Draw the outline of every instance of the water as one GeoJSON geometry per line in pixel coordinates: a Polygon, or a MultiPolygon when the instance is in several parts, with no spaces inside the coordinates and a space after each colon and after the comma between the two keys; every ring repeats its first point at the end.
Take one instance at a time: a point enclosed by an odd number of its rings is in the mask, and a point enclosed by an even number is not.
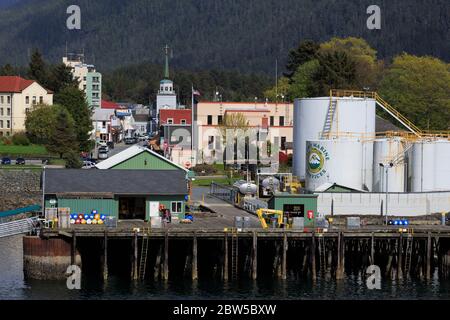
{"type": "Polygon", "coordinates": [[[332,280],[318,280],[314,285],[310,280],[294,281],[290,280],[282,281],[269,279],[254,281],[249,280],[226,284],[219,281],[201,280],[193,282],[189,280],[173,282],[153,282],[143,283],[112,277],[105,283],[98,279],[90,279],[83,276],[81,290],[68,290],[64,281],[26,281],[23,276],[22,247],[22,240],[21,236],[0,239],[0,299],[102,299],[166,299],[170,300],[183,299],[336,299],[438,299],[450,299],[450,280],[439,281],[436,275],[431,281],[410,280],[398,282],[390,280],[382,283],[382,290],[370,290],[366,288],[365,280],[358,276],[349,276],[345,279],[340,281],[332,280]]]}

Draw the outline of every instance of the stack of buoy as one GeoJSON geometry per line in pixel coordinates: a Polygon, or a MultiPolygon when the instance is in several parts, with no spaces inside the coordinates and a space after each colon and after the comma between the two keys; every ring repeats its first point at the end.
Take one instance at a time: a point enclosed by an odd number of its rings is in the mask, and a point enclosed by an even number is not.
{"type": "Polygon", "coordinates": [[[100,225],[104,224],[105,218],[106,220],[106,215],[104,214],[99,214],[97,210],[92,210],[90,214],[76,213],[71,214],[70,224],[77,224],[100,225]]]}

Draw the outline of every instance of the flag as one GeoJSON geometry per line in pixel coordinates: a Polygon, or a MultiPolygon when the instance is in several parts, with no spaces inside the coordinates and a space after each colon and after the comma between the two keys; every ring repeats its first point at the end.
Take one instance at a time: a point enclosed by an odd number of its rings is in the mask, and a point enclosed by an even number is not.
{"type": "Polygon", "coordinates": [[[201,95],[201,93],[197,90],[195,90],[192,86],[192,99],[193,105],[198,104],[198,99],[201,95]]]}

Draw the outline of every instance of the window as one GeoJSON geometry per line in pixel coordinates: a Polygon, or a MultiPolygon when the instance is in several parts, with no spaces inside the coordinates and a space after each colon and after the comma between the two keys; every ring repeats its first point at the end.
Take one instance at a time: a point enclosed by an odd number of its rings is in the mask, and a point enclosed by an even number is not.
{"type": "Polygon", "coordinates": [[[207,123],[208,125],[212,125],[212,115],[208,115],[207,118],[207,123]]]}
{"type": "Polygon", "coordinates": [[[8,128],[9,130],[10,126],[10,120],[7,120],[6,123],[6,128],[8,128]]]}
{"type": "Polygon", "coordinates": [[[42,104],[43,104],[43,98],[41,95],[39,98],[39,103],[42,104]]]}
{"type": "Polygon", "coordinates": [[[216,136],[216,140],[215,147],[216,150],[221,150],[221,138],[220,136],[216,136]]]}
{"type": "Polygon", "coordinates": [[[209,136],[208,139],[208,148],[209,150],[213,150],[214,148],[214,136],[209,136]]]}
{"type": "Polygon", "coordinates": [[[3,120],[0,120],[0,128],[3,128],[4,124],[3,125],[3,120]]]}
{"type": "Polygon", "coordinates": [[[270,126],[274,126],[274,116],[270,116],[270,126]]]}
{"type": "Polygon", "coordinates": [[[84,76],[83,79],[83,81],[86,81],[86,76],[84,76]]]}
{"type": "Polygon", "coordinates": [[[7,96],[7,104],[10,104],[11,102],[11,97],[9,96],[7,96]]]}
{"type": "Polygon", "coordinates": [[[162,85],[160,88],[160,91],[163,91],[164,89],[162,85]]]}
{"type": "Polygon", "coordinates": [[[173,118],[168,118],[167,120],[167,124],[173,124],[173,118]]]}
{"type": "Polygon", "coordinates": [[[106,121],[102,121],[102,128],[106,128],[106,121]]]}
{"type": "Polygon", "coordinates": [[[186,125],[186,120],[185,119],[181,119],[181,123],[182,125],[186,125]]]}
{"type": "Polygon", "coordinates": [[[30,101],[29,96],[26,96],[25,100],[25,104],[29,104],[29,99],[30,101]]]}
{"type": "Polygon", "coordinates": [[[3,116],[4,114],[4,109],[2,108],[0,108],[0,116],[3,116]]]}
{"type": "Polygon", "coordinates": [[[224,116],[220,115],[218,117],[218,124],[221,125],[223,121],[223,117],[224,116]]]}
{"type": "Polygon", "coordinates": [[[25,114],[28,114],[30,109],[29,108],[25,108],[25,114]]]}
{"type": "Polygon", "coordinates": [[[33,96],[32,100],[32,104],[35,105],[37,101],[36,98],[36,96],[33,96]]]}
{"type": "Polygon", "coordinates": [[[279,126],[284,126],[284,116],[280,116],[279,119],[279,126]]]}
{"type": "Polygon", "coordinates": [[[179,201],[175,201],[177,202],[171,202],[171,211],[172,215],[174,213],[182,213],[182,208],[183,202],[179,201]]]}
{"type": "Polygon", "coordinates": [[[83,85],[83,90],[86,90],[86,84],[83,85]]]}
{"type": "Polygon", "coordinates": [[[4,96],[0,96],[0,103],[3,104],[4,102],[4,96]]]}
{"type": "Polygon", "coordinates": [[[281,150],[286,150],[286,137],[281,137],[281,150]]]}
{"type": "Polygon", "coordinates": [[[10,116],[11,114],[11,109],[9,108],[7,108],[7,116],[10,116]]]}

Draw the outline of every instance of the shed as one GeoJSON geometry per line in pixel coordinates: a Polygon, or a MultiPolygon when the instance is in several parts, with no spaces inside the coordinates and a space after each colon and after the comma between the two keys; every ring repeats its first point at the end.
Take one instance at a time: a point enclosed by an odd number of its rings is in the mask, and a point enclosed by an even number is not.
{"type": "Polygon", "coordinates": [[[290,218],[295,217],[305,217],[305,226],[312,226],[314,222],[314,218],[317,213],[317,203],[318,195],[314,194],[299,194],[281,193],[277,193],[271,197],[268,202],[268,209],[282,210],[285,216],[290,218]]]}

